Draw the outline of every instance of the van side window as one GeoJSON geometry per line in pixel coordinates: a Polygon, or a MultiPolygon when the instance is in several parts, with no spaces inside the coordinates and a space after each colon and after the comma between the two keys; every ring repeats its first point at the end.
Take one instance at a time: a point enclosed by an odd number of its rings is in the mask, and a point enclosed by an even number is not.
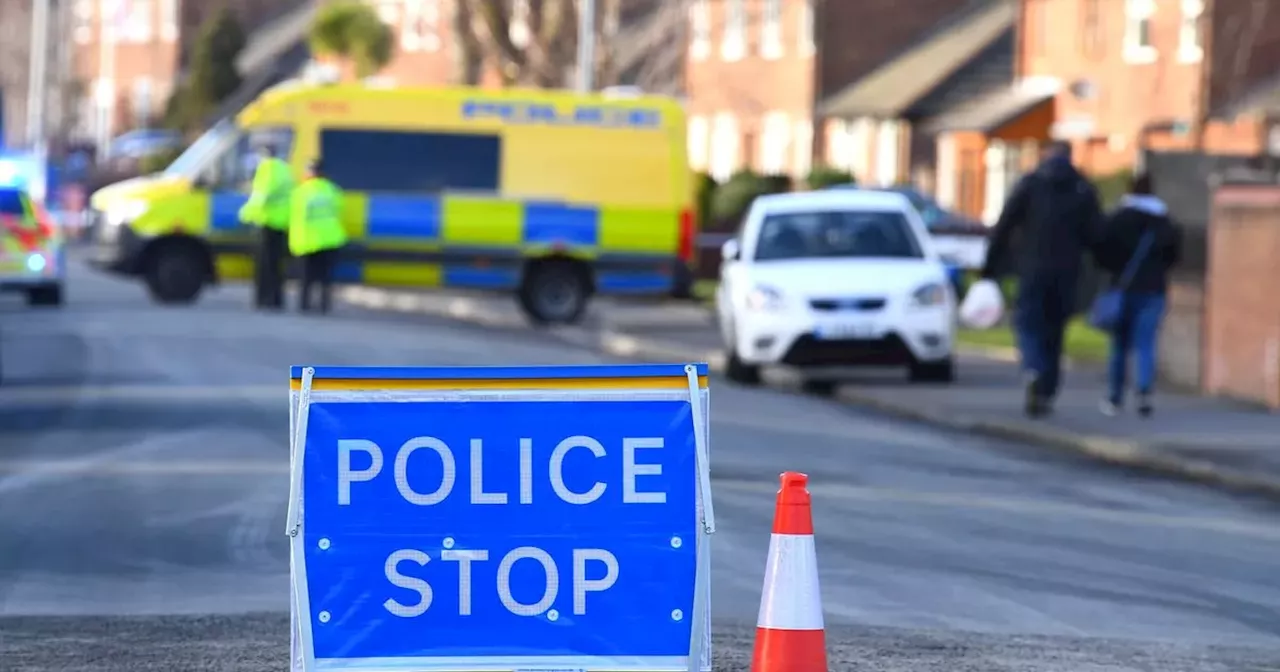
{"type": "Polygon", "coordinates": [[[328,178],[346,191],[432,193],[448,190],[500,192],[501,138],[491,135],[331,129],[320,133],[320,152],[328,178]]]}

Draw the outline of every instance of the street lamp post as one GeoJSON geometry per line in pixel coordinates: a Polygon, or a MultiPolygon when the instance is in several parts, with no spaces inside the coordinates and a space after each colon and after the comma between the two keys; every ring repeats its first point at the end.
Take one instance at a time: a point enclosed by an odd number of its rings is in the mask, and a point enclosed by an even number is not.
{"type": "Polygon", "coordinates": [[[577,90],[583,93],[594,91],[595,57],[595,26],[596,0],[580,0],[579,7],[578,41],[577,58],[577,90]]]}

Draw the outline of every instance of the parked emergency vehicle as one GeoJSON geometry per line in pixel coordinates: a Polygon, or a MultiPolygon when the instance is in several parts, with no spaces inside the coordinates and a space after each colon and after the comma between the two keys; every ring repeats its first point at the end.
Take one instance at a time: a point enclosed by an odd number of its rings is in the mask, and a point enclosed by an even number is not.
{"type": "Polygon", "coordinates": [[[252,232],[237,220],[252,172],[255,145],[268,142],[298,172],[314,158],[323,157],[327,177],[344,190],[344,221],[351,239],[335,272],[338,282],[411,287],[449,287],[512,292],[531,319],[549,324],[578,321],[593,294],[658,295],[677,293],[688,281],[696,234],[692,177],[686,161],[684,112],[676,99],[642,95],[622,97],[539,90],[485,90],[477,88],[386,88],[369,85],[295,82],[270,89],[237,116],[213,127],[161,173],[105,187],[90,198],[98,215],[96,264],[111,271],[142,278],[156,302],[191,303],[211,282],[252,276],[252,232]]]}
{"type": "Polygon", "coordinates": [[[0,154],[0,291],[16,291],[25,293],[28,305],[53,306],[62,305],[65,270],[64,241],[61,231],[42,203],[46,179],[44,162],[28,155],[0,154]]]}

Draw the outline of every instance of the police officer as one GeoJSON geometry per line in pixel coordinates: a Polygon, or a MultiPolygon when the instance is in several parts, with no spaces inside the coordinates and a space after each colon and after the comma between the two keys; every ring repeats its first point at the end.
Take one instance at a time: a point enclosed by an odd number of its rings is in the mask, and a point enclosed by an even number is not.
{"type": "Polygon", "coordinates": [[[342,194],[339,188],[323,176],[323,167],[320,159],[315,159],[308,167],[306,178],[294,191],[292,196],[288,239],[290,252],[302,262],[299,310],[303,312],[311,312],[313,288],[319,290],[319,311],[326,314],[331,308],[332,278],[339,251],[347,243],[347,235],[340,220],[342,194]]]}
{"type": "Polygon", "coordinates": [[[250,197],[240,211],[241,220],[259,228],[255,270],[255,308],[283,309],[284,258],[289,221],[290,195],[294,181],[292,172],[287,163],[276,157],[272,146],[264,143],[258,147],[260,159],[255,171],[250,197]]]}

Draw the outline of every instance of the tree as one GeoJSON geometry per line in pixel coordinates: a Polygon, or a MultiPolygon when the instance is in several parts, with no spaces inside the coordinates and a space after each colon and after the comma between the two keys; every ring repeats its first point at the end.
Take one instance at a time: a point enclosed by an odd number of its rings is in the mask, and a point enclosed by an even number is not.
{"type": "Polygon", "coordinates": [[[357,77],[364,78],[375,75],[390,62],[393,54],[394,36],[390,27],[384,24],[373,8],[366,4],[352,0],[340,0],[326,5],[320,10],[310,28],[309,42],[314,53],[337,56],[353,64],[357,77]]]}
{"type": "Polygon", "coordinates": [[[241,84],[241,77],[234,63],[247,42],[244,32],[235,15],[223,7],[211,17],[201,28],[194,47],[187,82],[176,89],[167,104],[165,115],[166,122],[175,128],[190,129],[202,126],[220,103],[237,90],[241,84]]]}

